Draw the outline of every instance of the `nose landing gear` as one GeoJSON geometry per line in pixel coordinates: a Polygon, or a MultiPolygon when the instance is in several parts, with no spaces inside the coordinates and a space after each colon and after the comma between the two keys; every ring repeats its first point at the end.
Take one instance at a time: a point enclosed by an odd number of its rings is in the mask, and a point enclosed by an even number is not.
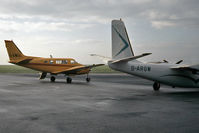
{"type": "Polygon", "coordinates": [[[86,79],[87,82],[90,82],[91,79],[88,77],[86,79]]]}
{"type": "Polygon", "coordinates": [[[90,82],[91,79],[87,73],[87,76],[86,81],[89,82],[90,82]]]}

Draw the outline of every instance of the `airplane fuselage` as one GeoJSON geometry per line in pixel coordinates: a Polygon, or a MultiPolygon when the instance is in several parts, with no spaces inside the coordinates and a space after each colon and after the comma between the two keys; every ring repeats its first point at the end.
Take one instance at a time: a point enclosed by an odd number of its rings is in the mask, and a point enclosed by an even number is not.
{"type": "MultiPolygon", "coordinates": [[[[16,61],[10,61],[10,63],[25,67],[35,70],[48,73],[51,73],[55,71],[59,71],[61,69],[67,69],[67,68],[69,69],[73,67],[80,66],[84,66],[81,64],[77,63],[74,59],[70,58],[50,58],[34,57],[27,56],[25,57],[28,62],[24,63],[23,62],[21,63],[16,63],[16,61]],[[27,59],[32,59],[30,60],[27,59]]],[[[89,73],[90,69],[88,68],[89,69],[84,69],[80,71],[73,73],[76,74],[84,74],[89,73]]]]}
{"type": "Polygon", "coordinates": [[[137,61],[130,61],[128,62],[124,62],[113,64],[109,62],[109,67],[115,70],[123,72],[137,76],[153,81],[154,81],[165,84],[170,86],[177,87],[196,88],[198,88],[199,86],[199,74],[195,73],[193,73],[190,71],[173,70],[170,68],[177,65],[173,64],[166,64],[164,63],[160,64],[156,64],[144,63],[137,61]]]}

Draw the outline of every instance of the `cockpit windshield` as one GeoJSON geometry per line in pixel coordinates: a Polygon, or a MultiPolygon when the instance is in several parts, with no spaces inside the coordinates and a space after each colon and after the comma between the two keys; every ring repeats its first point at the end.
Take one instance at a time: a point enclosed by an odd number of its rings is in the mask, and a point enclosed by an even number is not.
{"type": "Polygon", "coordinates": [[[76,64],[78,63],[74,60],[71,60],[71,64],[76,64]]]}

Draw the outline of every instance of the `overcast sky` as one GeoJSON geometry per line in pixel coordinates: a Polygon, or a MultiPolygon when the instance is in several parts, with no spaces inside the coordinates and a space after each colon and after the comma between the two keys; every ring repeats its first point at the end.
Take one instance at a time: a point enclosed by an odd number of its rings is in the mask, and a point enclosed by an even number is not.
{"type": "Polygon", "coordinates": [[[34,56],[47,57],[51,54],[55,57],[70,57],[74,58],[79,62],[85,64],[101,63],[102,62],[94,57],[90,57],[89,54],[94,53],[111,57],[111,20],[122,18],[125,23],[133,49],[135,54],[140,54],[144,52],[152,52],[153,54],[148,57],[144,57],[142,61],[157,61],[165,59],[169,60],[171,62],[176,62],[181,59],[184,59],[185,63],[199,63],[199,7],[198,9],[199,1],[197,0],[114,0],[48,0],[0,0],[0,64],[7,64],[8,58],[4,42],[4,40],[13,40],[24,54],[34,56]]]}

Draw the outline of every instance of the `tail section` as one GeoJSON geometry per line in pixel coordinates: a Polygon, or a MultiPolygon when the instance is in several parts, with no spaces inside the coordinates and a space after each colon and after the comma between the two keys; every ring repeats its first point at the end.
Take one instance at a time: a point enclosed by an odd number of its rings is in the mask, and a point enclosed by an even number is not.
{"type": "Polygon", "coordinates": [[[112,20],[112,58],[115,59],[120,59],[128,57],[130,57],[134,56],[134,55],[130,42],[125,26],[123,21],[121,20],[112,20]]]}
{"type": "Polygon", "coordinates": [[[5,43],[7,50],[10,61],[20,60],[21,58],[25,57],[23,54],[14,43],[11,39],[11,41],[9,40],[5,40],[5,43]]]}
{"type": "Polygon", "coordinates": [[[112,59],[102,56],[94,54],[91,54],[91,56],[95,56],[99,57],[105,61],[106,62],[107,62],[110,67],[114,67],[111,65],[121,63],[125,63],[131,61],[138,62],[140,61],[136,60],[142,57],[147,56],[153,53],[145,53],[138,55],[135,56],[132,49],[128,35],[123,21],[121,19],[119,20],[112,20],[112,59]]]}

